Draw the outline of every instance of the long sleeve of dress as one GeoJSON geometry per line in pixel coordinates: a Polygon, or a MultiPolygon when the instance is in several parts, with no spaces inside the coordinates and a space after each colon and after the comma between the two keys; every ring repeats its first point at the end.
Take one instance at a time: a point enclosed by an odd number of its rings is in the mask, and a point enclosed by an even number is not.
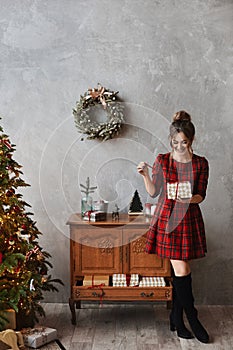
{"type": "Polygon", "coordinates": [[[209,169],[208,160],[207,162],[206,158],[202,157],[201,159],[200,170],[200,174],[199,174],[197,186],[196,193],[197,194],[201,195],[203,199],[206,197],[206,193],[208,182],[209,173],[209,169]]]}
{"type": "Polygon", "coordinates": [[[152,183],[154,184],[155,188],[155,193],[153,197],[155,197],[159,195],[160,194],[163,182],[163,174],[161,160],[162,156],[160,153],[156,158],[154,164],[153,163],[152,176],[152,183]]]}

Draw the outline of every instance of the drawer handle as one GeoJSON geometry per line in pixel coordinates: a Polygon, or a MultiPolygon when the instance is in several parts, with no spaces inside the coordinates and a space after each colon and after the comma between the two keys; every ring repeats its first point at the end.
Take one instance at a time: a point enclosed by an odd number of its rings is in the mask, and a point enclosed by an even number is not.
{"type": "Polygon", "coordinates": [[[154,293],[152,292],[148,294],[144,292],[142,292],[141,295],[141,297],[153,297],[154,295],[154,293]]]}
{"type": "Polygon", "coordinates": [[[103,290],[101,293],[94,292],[93,291],[92,296],[100,298],[102,298],[105,294],[103,290]]]}

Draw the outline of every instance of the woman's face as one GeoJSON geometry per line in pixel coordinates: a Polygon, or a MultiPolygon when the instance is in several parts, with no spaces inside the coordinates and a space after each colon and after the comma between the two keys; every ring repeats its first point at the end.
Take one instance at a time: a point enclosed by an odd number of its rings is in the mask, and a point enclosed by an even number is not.
{"type": "Polygon", "coordinates": [[[177,153],[179,156],[184,155],[184,156],[189,153],[189,149],[191,144],[190,142],[183,132],[178,132],[180,133],[175,134],[172,139],[171,142],[173,151],[177,153]]]}

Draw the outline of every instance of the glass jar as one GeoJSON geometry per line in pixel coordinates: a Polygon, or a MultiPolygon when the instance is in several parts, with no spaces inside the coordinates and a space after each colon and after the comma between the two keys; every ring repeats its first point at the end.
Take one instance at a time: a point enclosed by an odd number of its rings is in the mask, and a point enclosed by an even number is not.
{"type": "Polygon", "coordinates": [[[88,195],[89,196],[82,197],[81,202],[81,214],[83,218],[85,213],[85,212],[90,211],[94,210],[93,209],[93,201],[92,197],[88,195]]]}

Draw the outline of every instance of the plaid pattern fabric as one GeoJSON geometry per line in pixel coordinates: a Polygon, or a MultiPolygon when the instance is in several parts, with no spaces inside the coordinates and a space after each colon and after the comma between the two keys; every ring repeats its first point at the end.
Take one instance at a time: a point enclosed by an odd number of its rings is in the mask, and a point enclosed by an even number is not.
{"type": "Polygon", "coordinates": [[[151,221],[150,228],[147,234],[147,240],[145,249],[147,253],[154,253],[161,257],[170,259],[187,260],[203,257],[207,251],[204,224],[200,208],[198,204],[179,203],[178,201],[168,198],[167,187],[167,183],[171,183],[190,182],[191,186],[191,192],[193,195],[198,194],[205,198],[209,172],[208,161],[203,157],[193,154],[192,161],[187,163],[180,163],[170,158],[170,153],[165,154],[159,154],[155,161],[152,172],[152,180],[155,186],[156,191],[156,195],[160,194],[157,207],[151,221]]]}

